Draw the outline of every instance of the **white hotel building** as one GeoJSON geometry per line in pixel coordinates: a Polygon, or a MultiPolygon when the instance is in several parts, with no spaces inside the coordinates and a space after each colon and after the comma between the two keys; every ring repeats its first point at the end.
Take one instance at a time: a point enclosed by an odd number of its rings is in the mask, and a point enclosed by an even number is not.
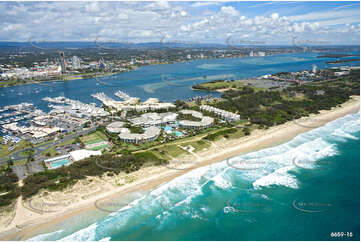
{"type": "Polygon", "coordinates": [[[200,108],[201,111],[210,112],[229,122],[235,121],[239,121],[240,119],[240,115],[220,109],[207,105],[201,105],[200,108]]]}
{"type": "Polygon", "coordinates": [[[192,110],[181,110],[179,112],[185,115],[192,115],[193,117],[201,119],[200,121],[182,120],[179,121],[179,125],[181,128],[192,129],[202,129],[210,127],[213,125],[214,119],[210,117],[206,116],[203,116],[203,114],[199,112],[192,110]]]}

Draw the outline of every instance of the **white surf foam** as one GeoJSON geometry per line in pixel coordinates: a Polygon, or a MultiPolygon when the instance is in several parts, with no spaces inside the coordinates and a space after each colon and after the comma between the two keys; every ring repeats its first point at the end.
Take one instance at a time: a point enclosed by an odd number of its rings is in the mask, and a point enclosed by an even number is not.
{"type": "Polygon", "coordinates": [[[254,182],[253,183],[254,189],[258,189],[263,186],[278,185],[280,185],[292,188],[297,189],[298,187],[297,179],[292,175],[287,172],[295,168],[293,167],[295,166],[287,166],[278,169],[270,174],[259,179],[254,182]]]}
{"type": "Polygon", "coordinates": [[[50,237],[61,233],[65,231],[63,230],[57,230],[59,231],[50,232],[52,233],[41,234],[29,239],[29,241],[44,241],[49,239],[47,238],[52,238],[50,237]]]}

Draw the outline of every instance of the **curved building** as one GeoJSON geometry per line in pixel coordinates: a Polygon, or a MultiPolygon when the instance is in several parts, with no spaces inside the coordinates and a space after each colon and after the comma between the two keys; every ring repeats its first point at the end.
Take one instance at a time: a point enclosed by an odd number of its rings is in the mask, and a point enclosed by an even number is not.
{"type": "Polygon", "coordinates": [[[134,144],[140,143],[149,142],[154,140],[157,139],[161,132],[161,129],[157,127],[154,126],[147,128],[143,134],[135,133],[130,133],[128,129],[128,132],[121,132],[118,136],[121,141],[131,143],[136,143],[134,144]]]}
{"type": "Polygon", "coordinates": [[[179,121],[179,125],[181,128],[192,129],[202,129],[207,128],[213,125],[214,120],[212,117],[204,116],[203,115],[203,114],[197,111],[191,110],[181,110],[179,112],[185,115],[191,115],[196,118],[201,119],[200,121],[182,120],[179,121]]]}
{"type": "Polygon", "coordinates": [[[116,121],[117,122],[113,122],[106,126],[106,129],[108,133],[120,133],[122,131],[124,124],[124,122],[116,121]]]}

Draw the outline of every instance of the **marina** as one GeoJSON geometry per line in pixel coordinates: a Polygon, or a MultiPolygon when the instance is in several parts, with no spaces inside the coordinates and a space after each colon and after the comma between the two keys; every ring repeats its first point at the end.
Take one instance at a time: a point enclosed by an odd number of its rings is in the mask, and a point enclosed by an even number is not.
{"type": "MultiPolygon", "coordinates": [[[[181,63],[161,65],[143,66],[131,71],[102,77],[102,81],[112,84],[117,84],[119,89],[127,95],[119,95],[125,97],[132,96],[137,97],[142,101],[156,97],[161,102],[173,102],[178,99],[181,100],[194,100],[206,98],[216,98],[222,95],[217,92],[206,92],[198,90],[192,90],[192,85],[204,82],[220,79],[227,79],[231,74],[234,80],[241,79],[248,79],[254,77],[267,75],[285,71],[288,72],[306,70],[312,70],[314,64],[320,69],[342,66],[345,64],[327,64],[324,62],[332,58],[327,57],[317,58],[319,53],[306,52],[306,53],[281,54],[256,58],[249,57],[237,58],[212,59],[194,60],[185,63],[181,63]],[[161,78],[162,74],[173,76],[179,76],[181,85],[179,86],[171,86],[163,82],[161,78]],[[181,77],[178,73],[182,73],[181,77]],[[218,67],[222,65],[223,68],[218,67]]],[[[116,90],[112,87],[98,83],[95,78],[88,78],[84,79],[54,82],[47,82],[10,87],[4,87],[0,88],[0,100],[1,106],[15,105],[21,102],[32,103],[36,108],[48,113],[51,109],[43,98],[49,97],[53,98],[61,96],[74,100],[78,100],[83,103],[96,103],[98,107],[104,102],[99,99],[95,99],[91,96],[96,93],[103,93],[102,99],[108,97],[107,101],[118,98],[115,94],[116,90]],[[17,93],[22,93],[21,97],[17,93]]],[[[351,66],[359,66],[359,61],[347,63],[351,66]]],[[[350,52],[350,54],[360,54],[357,52],[350,52]]]]}

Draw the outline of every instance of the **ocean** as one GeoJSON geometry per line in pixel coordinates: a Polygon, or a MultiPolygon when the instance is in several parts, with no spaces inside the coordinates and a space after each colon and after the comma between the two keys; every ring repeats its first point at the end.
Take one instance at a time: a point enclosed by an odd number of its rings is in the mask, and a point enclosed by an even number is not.
{"type": "Polygon", "coordinates": [[[129,205],[118,201],[118,208],[111,212],[106,213],[104,207],[100,204],[97,211],[80,214],[51,227],[30,240],[98,240],[104,241],[121,240],[360,240],[360,112],[342,117],[323,126],[297,136],[289,142],[273,147],[241,155],[207,166],[196,169],[150,191],[144,191],[129,197],[129,205]]]}

